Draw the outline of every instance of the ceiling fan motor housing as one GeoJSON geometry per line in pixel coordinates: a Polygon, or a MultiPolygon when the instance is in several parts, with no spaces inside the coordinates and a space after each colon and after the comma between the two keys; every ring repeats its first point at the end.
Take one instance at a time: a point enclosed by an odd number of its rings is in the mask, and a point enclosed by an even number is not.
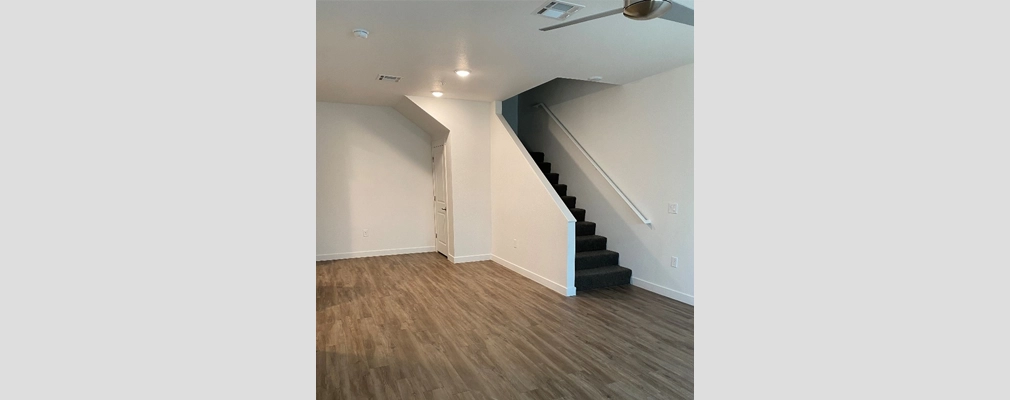
{"type": "Polygon", "coordinates": [[[672,8],[672,3],[668,0],[624,0],[625,5],[623,13],[626,17],[637,20],[649,20],[661,16],[672,8]]]}

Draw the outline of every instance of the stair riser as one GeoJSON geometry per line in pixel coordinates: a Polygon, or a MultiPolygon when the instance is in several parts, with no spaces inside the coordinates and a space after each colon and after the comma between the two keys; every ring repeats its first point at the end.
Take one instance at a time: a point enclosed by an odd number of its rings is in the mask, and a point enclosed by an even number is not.
{"type": "Polygon", "coordinates": [[[561,196],[566,196],[567,194],[567,185],[563,184],[555,184],[553,186],[560,197],[561,196]]]}
{"type": "Polygon", "coordinates": [[[585,221],[585,217],[586,211],[583,209],[570,209],[570,210],[577,221],[585,221]]]}
{"type": "Polygon", "coordinates": [[[576,224],[576,236],[595,235],[596,233],[596,228],[595,224],[576,224]]]}
{"type": "Polygon", "coordinates": [[[559,174],[555,173],[547,173],[549,174],[545,174],[548,180],[551,184],[558,184],[559,180],[559,174]]]}
{"type": "Polygon", "coordinates": [[[608,253],[610,254],[600,255],[589,257],[580,257],[577,253],[575,259],[575,269],[579,270],[614,265],[619,265],[619,253],[608,253]]]}
{"type": "Polygon", "coordinates": [[[606,250],[606,246],[607,240],[604,236],[599,238],[594,238],[586,240],[582,240],[576,239],[576,252],[592,251],[601,250],[606,250]]]}
{"type": "Polygon", "coordinates": [[[530,154],[534,161],[539,164],[544,162],[544,153],[540,152],[532,152],[530,154]]]}
{"type": "Polygon", "coordinates": [[[575,277],[575,284],[577,291],[581,291],[585,290],[630,284],[631,274],[631,270],[625,270],[608,274],[586,277],[575,277]]]}
{"type": "Polygon", "coordinates": [[[562,199],[568,208],[575,208],[576,204],[576,198],[572,196],[562,196],[562,199]]]}
{"type": "Polygon", "coordinates": [[[547,174],[551,172],[551,163],[545,162],[537,164],[539,167],[544,174],[547,174]]]}

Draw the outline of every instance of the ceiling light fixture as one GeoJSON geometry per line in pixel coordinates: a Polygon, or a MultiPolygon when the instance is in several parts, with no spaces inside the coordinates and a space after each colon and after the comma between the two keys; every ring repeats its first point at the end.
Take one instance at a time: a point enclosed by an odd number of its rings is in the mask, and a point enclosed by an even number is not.
{"type": "Polygon", "coordinates": [[[593,76],[588,79],[591,81],[602,81],[603,78],[600,76],[593,76]]]}
{"type": "Polygon", "coordinates": [[[443,92],[439,91],[435,91],[431,92],[431,94],[436,97],[441,97],[443,94],[443,92]]]}
{"type": "Polygon", "coordinates": [[[367,38],[369,33],[367,30],[361,29],[356,29],[352,31],[354,35],[359,38],[363,38],[363,39],[367,38]]]}
{"type": "Polygon", "coordinates": [[[456,70],[455,72],[458,76],[463,77],[465,77],[469,75],[470,73],[470,71],[466,70],[456,70]]]}

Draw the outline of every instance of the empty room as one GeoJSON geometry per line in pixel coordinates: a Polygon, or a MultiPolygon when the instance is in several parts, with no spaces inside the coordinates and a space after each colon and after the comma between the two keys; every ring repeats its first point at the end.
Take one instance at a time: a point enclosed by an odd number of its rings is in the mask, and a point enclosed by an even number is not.
{"type": "Polygon", "coordinates": [[[316,151],[316,386],[318,399],[398,398],[693,399],[694,297],[693,148],[694,2],[679,1],[617,1],[317,2],[316,151]]]}
{"type": "Polygon", "coordinates": [[[893,400],[1010,399],[1006,362],[1010,355],[1006,244],[1010,239],[1010,159],[1007,154],[1010,59],[1003,53],[1010,30],[998,2],[967,1],[940,8],[921,2],[882,0],[859,5],[804,1],[580,0],[334,0],[243,2],[204,0],[197,2],[5,2],[0,149],[2,200],[0,399],[182,399],[301,400],[418,399],[893,400]]]}

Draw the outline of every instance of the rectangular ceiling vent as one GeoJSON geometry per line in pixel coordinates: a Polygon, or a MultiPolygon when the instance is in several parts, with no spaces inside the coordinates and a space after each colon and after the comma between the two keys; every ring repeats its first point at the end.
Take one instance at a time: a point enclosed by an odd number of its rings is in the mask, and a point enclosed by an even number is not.
{"type": "Polygon", "coordinates": [[[585,6],[561,1],[552,1],[545,2],[534,14],[543,16],[558,20],[564,20],[569,16],[582,9],[585,6]]]}
{"type": "Polygon", "coordinates": [[[396,76],[388,75],[379,74],[381,75],[378,75],[377,80],[382,81],[399,82],[401,78],[401,77],[396,76]]]}

